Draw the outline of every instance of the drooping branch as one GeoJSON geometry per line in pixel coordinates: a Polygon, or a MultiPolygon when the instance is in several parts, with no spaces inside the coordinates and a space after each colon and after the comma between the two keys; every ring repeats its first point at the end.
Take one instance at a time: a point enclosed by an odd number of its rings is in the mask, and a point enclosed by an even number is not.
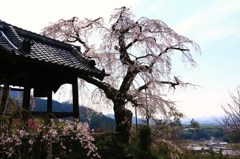
{"type": "Polygon", "coordinates": [[[93,20],[86,18],[85,19],[87,23],[85,24],[87,25],[82,26],[81,29],[86,29],[87,27],[87,29],[91,28],[95,25],[100,26],[102,26],[103,21],[102,23],[103,20],[102,17],[98,17],[100,18],[97,18],[93,20]]]}
{"type": "Polygon", "coordinates": [[[150,85],[154,83],[162,85],[171,85],[169,86],[175,89],[176,89],[176,86],[183,85],[183,86],[187,85],[198,86],[193,84],[187,82],[187,83],[184,82],[180,80],[179,79],[178,77],[174,76],[174,81],[165,81],[151,80],[147,82],[141,86],[137,89],[136,90],[134,94],[132,94],[132,98],[133,96],[134,98],[138,96],[139,96],[140,93],[144,90],[148,89],[150,85]]]}
{"type": "Polygon", "coordinates": [[[170,46],[166,48],[156,56],[155,57],[152,62],[151,62],[149,66],[151,66],[148,68],[152,69],[154,65],[163,54],[165,54],[170,50],[178,50],[183,52],[188,51],[190,50],[185,48],[175,47],[179,44],[174,45],[176,46],[170,46]]]}
{"type": "Polygon", "coordinates": [[[76,37],[76,41],[77,41],[81,44],[82,44],[85,49],[85,52],[84,50],[83,55],[85,55],[90,51],[90,47],[88,46],[86,42],[83,41],[80,37],[76,37]]]}
{"type": "Polygon", "coordinates": [[[176,86],[180,86],[179,85],[183,86],[190,85],[194,87],[195,87],[199,86],[188,82],[184,82],[179,79],[178,77],[174,76],[174,81],[160,81],[156,80],[153,82],[160,84],[170,85],[172,88],[176,89],[176,86]]]}
{"type": "Polygon", "coordinates": [[[91,49],[92,48],[88,45],[87,40],[85,40],[89,35],[94,27],[96,28],[101,27],[103,22],[101,17],[92,20],[86,18],[82,20],[80,20],[76,17],[74,17],[68,20],[61,19],[49,26],[43,29],[42,34],[49,37],[63,41],[69,43],[78,42],[83,46],[84,50],[83,54],[87,54],[91,49]]]}
{"type": "Polygon", "coordinates": [[[143,90],[148,88],[150,84],[151,86],[152,82],[153,81],[150,81],[141,86],[137,89],[137,92],[141,92],[143,90]]]}
{"type": "Polygon", "coordinates": [[[152,81],[148,81],[148,82],[138,88],[137,91],[131,96],[135,97],[139,96],[139,95],[142,91],[143,90],[147,89],[149,86],[150,85],[152,84],[152,81]]]}

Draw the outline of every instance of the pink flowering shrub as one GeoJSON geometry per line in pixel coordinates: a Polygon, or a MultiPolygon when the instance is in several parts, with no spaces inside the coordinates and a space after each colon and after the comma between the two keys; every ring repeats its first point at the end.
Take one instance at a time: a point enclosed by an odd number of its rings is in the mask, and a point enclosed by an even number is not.
{"type": "MultiPolygon", "coordinates": [[[[97,148],[94,144],[94,138],[90,134],[88,125],[80,123],[78,120],[60,120],[54,119],[48,124],[37,125],[39,127],[30,127],[26,126],[13,129],[10,129],[8,125],[4,124],[0,125],[0,157],[18,158],[24,157],[27,153],[27,158],[33,158],[37,157],[46,158],[59,158],[65,154],[71,153],[74,145],[79,145],[78,150],[86,156],[86,158],[90,158],[94,159],[97,158],[101,158],[97,152],[97,148]]],[[[24,125],[29,125],[28,123],[24,125]]]]}

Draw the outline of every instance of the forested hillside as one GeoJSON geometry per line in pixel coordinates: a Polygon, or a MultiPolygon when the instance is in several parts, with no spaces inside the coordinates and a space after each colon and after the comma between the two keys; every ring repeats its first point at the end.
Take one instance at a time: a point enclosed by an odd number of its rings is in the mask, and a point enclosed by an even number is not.
{"type": "MultiPolygon", "coordinates": [[[[111,132],[115,131],[115,120],[109,117],[105,116],[105,115],[90,108],[88,108],[84,106],[80,106],[79,108],[80,116],[80,121],[82,122],[86,122],[89,124],[90,128],[95,130],[96,131],[106,131],[111,132]]],[[[53,112],[72,112],[72,104],[70,103],[61,103],[57,101],[53,101],[53,112]]],[[[47,109],[47,100],[39,98],[35,98],[34,100],[34,104],[33,111],[46,111],[47,109]]]]}

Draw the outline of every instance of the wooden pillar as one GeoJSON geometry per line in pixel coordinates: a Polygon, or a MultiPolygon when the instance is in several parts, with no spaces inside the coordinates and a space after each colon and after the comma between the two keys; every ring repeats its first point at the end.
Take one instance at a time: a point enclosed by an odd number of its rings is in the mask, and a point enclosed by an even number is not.
{"type": "Polygon", "coordinates": [[[52,113],[52,91],[50,90],[48,91],[47,104],[47,113],[52,113]]]}
{"type": "MultiPolygon", "coordinates": [[[[31,90],[30,86],[30,82],[29,78],[25,78],[24,88],[23,93],[23,103],[22,107],[26,110],[24,111],[29,111],[30,107],[30,90],[31,90]]],[[[27,118],[27,113],[25,113],[23,114],[23,118],[27,119],[25,118],[27,118]]]]}
{"type": "Polygon", "coordinates": [[[79,108],[78,93],[78,78],[76,78],[73,80],[72,87],[73,102],[73,117],[78,119],[80,118],[79,115],[79,108]]]}
{"type": "Polygon", "coordinates": [[[7,103],[7,99],[9,95],[9,86],[7,82],[4,82],[4,85],[2,93],[2,97],[1,101],[0,110],[1,116],[4,112],[4,108],[5,109],[7,103]]]}

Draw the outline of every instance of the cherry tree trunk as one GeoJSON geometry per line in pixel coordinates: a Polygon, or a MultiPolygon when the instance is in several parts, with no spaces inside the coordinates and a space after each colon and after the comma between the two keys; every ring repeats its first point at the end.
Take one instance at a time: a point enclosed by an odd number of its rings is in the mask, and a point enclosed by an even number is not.
{"type": "Polygon", "coordinates": [[[118,141],[124,143],[128,143],[129,141],[130,133],[132,122],[132,112],[129,110],[125,108],[125,103],[122,101],[118,102],[114,102],[115,121],[116,123],[116,132],[118,132],[119,133],[117,137],[118,141]]]}

